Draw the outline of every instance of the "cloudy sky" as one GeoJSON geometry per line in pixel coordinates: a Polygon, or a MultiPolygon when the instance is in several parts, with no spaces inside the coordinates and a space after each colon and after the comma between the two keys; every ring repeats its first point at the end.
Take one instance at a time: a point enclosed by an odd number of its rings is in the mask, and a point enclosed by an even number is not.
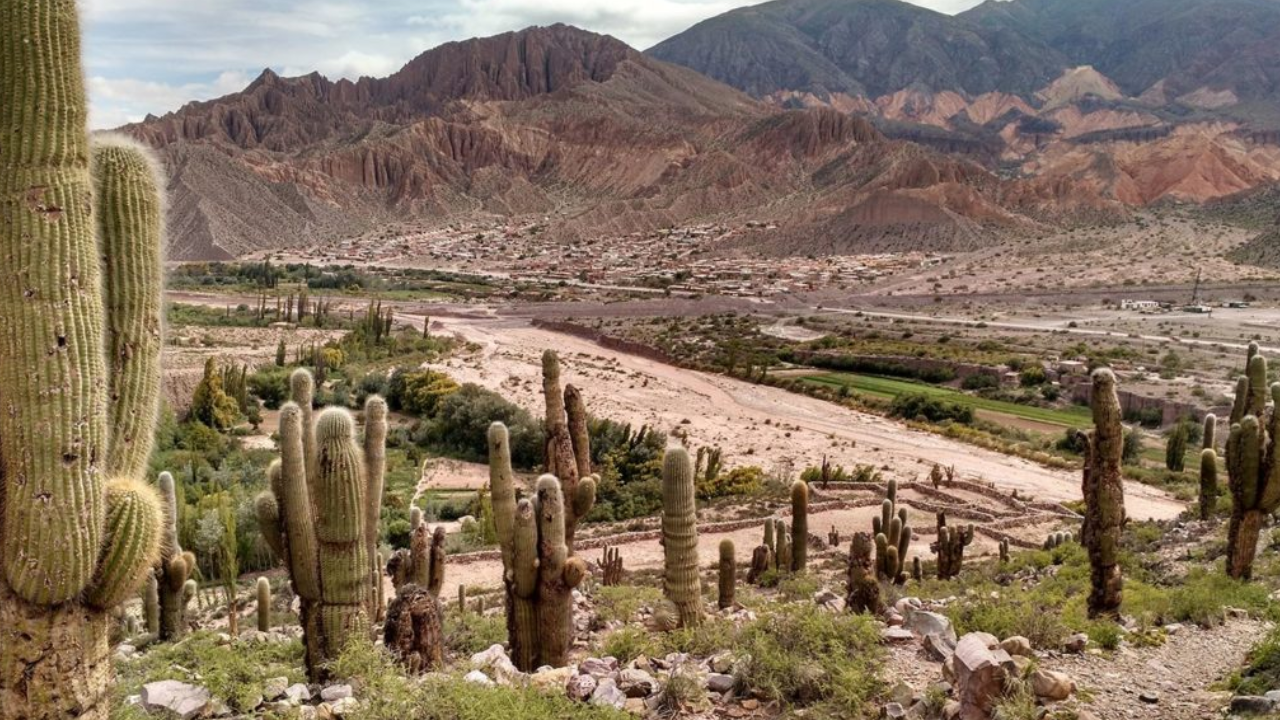
{"type": "MultiPolygon", "coordinates": [[[[614,36],[640,49],[647,48],[701,20],[756,0],[359,0],[84,0],[84,26],[94,128],[107,128],[173,110],[188,101],[216,97],[243,89],[266,66],[285,76],[318,71],[331,78],[388,75],[416,55],[443,42],[562,22],[614,36]]],[[[919,5],[953,13],[975,6],[981,0],[909,0],[919,5]]]]}

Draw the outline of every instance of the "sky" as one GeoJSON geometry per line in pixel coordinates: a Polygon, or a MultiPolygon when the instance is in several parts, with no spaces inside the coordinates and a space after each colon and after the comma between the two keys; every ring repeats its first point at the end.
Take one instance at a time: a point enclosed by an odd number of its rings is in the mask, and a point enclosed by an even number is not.
{"type": "MultiPolygon", "coordinates": [[[[86,63],[91,99],[91,123],[94,128],[109,128],[178,109],[186,102],[218,97],[241,90],[267,67],[286,77],[318,71],[332,79],[390,75],[418,54],[442,43],[560,22],[616,37],[642,50],[707,18],[759,0],[358,0],[82,0],[86,63]]],[[[975,6],[981,0],[908,0],[919,5],[950,14],[975,6]]]]}

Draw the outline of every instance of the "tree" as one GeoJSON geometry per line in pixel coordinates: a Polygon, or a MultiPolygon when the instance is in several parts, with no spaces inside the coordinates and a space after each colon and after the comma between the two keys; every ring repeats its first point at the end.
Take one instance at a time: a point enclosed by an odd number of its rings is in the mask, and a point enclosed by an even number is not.
{"type": "Polygon", "coordinates": [[[236,400],[226,393],[224,389],[222,376],[218,371],[215,359],[209,358],[206,362],[203,377],[195,389],[189,415],[189,419],[198,421],[215,430],[226,430],[234,425],[240,414],[240,409],[236,400]]]}

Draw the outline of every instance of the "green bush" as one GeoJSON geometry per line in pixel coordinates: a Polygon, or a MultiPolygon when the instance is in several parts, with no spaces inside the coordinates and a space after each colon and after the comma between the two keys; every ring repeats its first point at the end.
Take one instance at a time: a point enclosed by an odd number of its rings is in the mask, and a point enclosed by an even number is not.
{"type": "Polygon", "coordinates": [[[918,393],[907,393],[896,397],[891,404],[889,411],[890,416],[909,420],[922,418],[934,423],[952,421],[964,424],[972,423],[974,416],[971,407],[954,402],[942,400],[918,393]]]}

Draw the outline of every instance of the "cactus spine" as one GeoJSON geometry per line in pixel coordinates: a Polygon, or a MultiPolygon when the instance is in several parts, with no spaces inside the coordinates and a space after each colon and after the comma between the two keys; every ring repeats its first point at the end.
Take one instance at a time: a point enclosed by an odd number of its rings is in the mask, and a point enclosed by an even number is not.
{"type": "Polygon", "coordinates": [[[735,591],[735,548],[731,539],[723,539],[719,546],[718,585],[718,607],[722,610],[733,606],[735,591]]]}
{"type": "Polygon", "coordinates": [[[350,637],[368,633],[377,614],[375,582],[380,582],[366,524],[375,513],[368,507],[382,487],[381,440],[385,439],[386,414],[380,398],[370,397],[365,406],[365,443],[363,449],[356,439],[355,419],[343,408],[326,408],[310,423],[314,382],[308,370],[298,369],[291,377],[292,400],[281,407],[279,432],[281,451],[279,473],[273,472],[272,497],[258,499],[259,517],[264,537],[277,537],[271,544],[286,549],[286,562],[294,589],[300,599],[308,675],[317,682],[325,678],[325,664],[342,650],[350,637]],[[264,512],[274,501],[277,513],[264,512]]]}
{"type": "Polygon", "coordinates": [[[792,518],[791,568],[795,572],[801,572],[805,570],[807,565],[807,549],[808,545],[807,514],[809,497],[808,486],[803,480],[796,480],[791,486],[792,518]]]}
{"type": "MultiPolygon", "coordinates": [[[[572,641],[573,623],[572,591],[586,576],[586,563],[579,558],[570,556],[566,540],[567,509],[560,482],[552,475],[544,475],[538,480],[535,497],[517,500],[514,474],[511,467],[509,433],[502,423],[494,423],[488,430],[491,487],[494,517],[503,562],[508,634],[513,662],[522,671],[531,671],[542,665],[565,666],[572,641]]],[[[594,479],[584,477],[578,491],[594,498],[594,479]]]]}
{"type": "Polygon", "coordinates": [[[256,605],[257,625],[259,632],[268,632],[271,627],[271,589],[269,580],[265,577],[259,577],[256,586],[256,605]]]}
{"type": "Polygon", "coordinates": [[[1117,617],[1121,603],[1123,580],[1119,563],[1121,531],[1125,520],[1124,492],[1121,470],[1123,447],[1123,430],[1115,376],[1110,369],[1102,368],[1093,372],[1091,400],[1094,430],[1077,436],[1084,449],[1082,492],[1086,507],[1080,542],[1087,548],[1091,567],[1091,590],[1088,600],[1088,613],[1091,618],[1102,616],[1117,617]]]}
{"type": "Polygon", "coordinates": [[[135,592],[158,556],[161,512],[157,498],[141,482],[154,431],[159,376],[163,186],[147,153],[120,138],[90,142],[77,10],[73,0],[36,0],[0,5],[0,168],[0,265],[9,275],[0,288],[0,491],[0,720],[97,719],[108,715],[110,605],[135,592]]]}
{"type": "MultiPolygon", "coordinates": [[[[663,500],[662,535],[665,562],[664,589],[666,597],[676,606],[681,626],[695,626],[701,622],[703,613],[697,551],[698,537],[696,522],[695,494],[693,468],[689,454],[682,448],[667,449],[662,468],[662,496],[663,500]]],[[[779,535],[780,542],[786,537],[784,533],[779,535]]]]}
{"type": "Polygon", "coordinates": [[[1236,406],[1244,406],[1233,408],[1232,425],[1226,442],[1226,461],[1230,491],[1232,496],[1232,509],[1228,532],[1227,574],[1236,579],[1250,579],[1261,526],[1265,517],[1280,509],[1280,465],[1273,439],[1280,435],[1280,414],[1275,408],[1280,406],[1280,383],[1267,387],[1267,361],[1258,351],[1257,343],[1250,343],[1247,371],[1237,390],[1236,406]],[[1268,394],[1273,400],[1268,408],[1268,394]]]}
{"type": "Polygon", "coordinates": [[[572,384],[561,389],[559,358],[554,351],[547,350],[542,357],[544,398],[546,407],[545,425],[546,431],[546,470],[557,478],[564,498],[564,533],[569,555],[573,555],[574,537],[578,522],[589,513],[594,504],[597,479],[591,476],[590,451],[586,412],[580,392],[572,384]]]}
{"type": "Polygon", "coordinates": [[[907,511],[905,507],[898,508],[896,504],[897,480],[889,479],[886,489],[886,497],[881,506],[881,514],[873,519],[874,541],[876,549],[876,565],[878,577],[882,580],[901,585],[906,582],[906,558],[912,536],[912,532],[907,524],[907,511]]]}
{"type": "Polygon", "coordinates": [[[847,572],[848,590],[846,604],[850,612],[880,614],[884,608],[881,598],[881,591],[872,559],[873,540],[867,533],[859,532],[852,536],[847,572]]]}

